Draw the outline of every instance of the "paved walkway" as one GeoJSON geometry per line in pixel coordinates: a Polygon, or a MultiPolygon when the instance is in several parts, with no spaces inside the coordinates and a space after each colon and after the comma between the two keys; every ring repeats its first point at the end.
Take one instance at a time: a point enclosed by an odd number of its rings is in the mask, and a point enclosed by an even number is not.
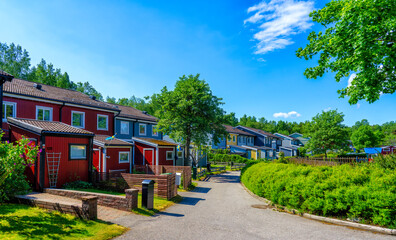
{"type": "Polygon", "coordinates": [[[201,182],[194,192],[180,193],[185,197],[182,202],[171,207],[166,211],[154,217],[148,217],[133,215],[122,217],[112,221],[131,228],[126,234],[122,235],[118,239],[217,239],[305,239],[391,239],[396,240],[396,238],[389,235],[375,234],[370,232],[352,229],[341,226],[332,225],[272,210],[252,207],[253,206],[265,208],[262,202],[249,195],[239,183],[239,171],[213,176],[206,182],[201,182]]]}
{"type": "MultiPolygon", "coordinates": [[[[28,199],[32,199],[44,201],[48,202],[64,204],[69,205],[73,205],[82,206],[82,201],[77,199],[74,199],[66,197],[44,193],[38,193],[34,192],[32,193],[21,196],[19,196],[28,199]]],[[[111,221],[118,218],[133,215],[132,213],[112,208],[99,205],[98,206],[98,219],[100,219],[106,221],[111,221]]]]}

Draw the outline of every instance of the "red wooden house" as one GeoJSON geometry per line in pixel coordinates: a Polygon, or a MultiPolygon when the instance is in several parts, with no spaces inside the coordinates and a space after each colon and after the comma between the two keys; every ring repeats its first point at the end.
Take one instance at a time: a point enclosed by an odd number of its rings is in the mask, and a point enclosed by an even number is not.
{"type": "Polygon", "coordinates": [[[8,120],[10,141],[16,141],[24,136],[32,141],[42,149],[35,164],[26,171],[29,180],[36,190],[50,187],[60,187],[67,182],[79,180],[88,181],[90,176],[92,165],[93,140],[94,134],[86,130],[71,126],[64,123],[36,120],[15,118],[9,117],[8,120]]]}
{"type": "Polygon", "coordinates": [[[134,165],[175,165],[175,157],[177,144],[176,144],[163,140],[148,138],[139,138],[133,137],[135,145],[135,150],[134,165]]]}

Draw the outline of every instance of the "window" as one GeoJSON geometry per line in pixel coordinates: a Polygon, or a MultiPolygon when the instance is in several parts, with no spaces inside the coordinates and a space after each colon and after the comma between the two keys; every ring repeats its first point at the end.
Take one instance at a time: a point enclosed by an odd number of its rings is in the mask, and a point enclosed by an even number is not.
{"type": "Polygon", "coordinates": [[[157,126],[152,125],[152,135],[154,136],[158,136],[157,127],[157,126]]]}
{"type": "Polygon", "coordinates": [[[97,118],[97,129],[100,130],[108,130],[108,116],[106,115],[99,115],[98,113],[97,118]]]}
{"type": "Polygon", "coordinates": [[[5,102],[4,100],[3,104],[3,108],[2,115],[3,121],[6,121],[7,117],[16,117],[16,103],[10,102],[5,102]]]}
{"type": "Polygon", "coordinates": [[[120,124],[120,126],[121,130],[120,129],[121,134],[127,134],[131,133],[129,131],[129,122],[125,121],[121,121],[120,124]]]}
{"type": "Polygon", "coordinates": [[[36,106],[36,118],[37,120],[52,121],[53,109],[49,107],[36,106]]]}
{"type": "Polygon", "coordinates": [[[235,134],[233,137],[233,142],[235,142],[235,134]]]}
{"type": "Polygon", "coordinates": [[[166,154],[166,160],[173,160],[174,158],[174,152],[172,151],[167,151],[166,154]]]}
{"type": "Polygon", "coordinates": [[[129,158],[130,160],[129,155],[130,157],[130,152],[119,152],[119,163],[129,163],[129,158]]]}
{"type": "Polygon", "coordinates": [[[144,135],[145,137],[146,133],[146,124],[139,124],[139,135],[144,135]]]}
{"type": "Polygon", "coordinates": [[[72,117],[71,121],[72,123],[71,125],[75,127],[84,128],[85,122],[85,113],[83,112],[72,111],[72,117]]]}
{"type": "Polygon", "coordinates": [[[87,158],[87,145],[83,145],[71,144],[69,146],[69,156],[70,160],[86,160],[87,158]]]}
{"type": "Polygon", "coordinates": [[[178,151],[177,154],[177,156],[179,159],[183,158],[183,154],[184,155],[183,151],[178,151]]]}

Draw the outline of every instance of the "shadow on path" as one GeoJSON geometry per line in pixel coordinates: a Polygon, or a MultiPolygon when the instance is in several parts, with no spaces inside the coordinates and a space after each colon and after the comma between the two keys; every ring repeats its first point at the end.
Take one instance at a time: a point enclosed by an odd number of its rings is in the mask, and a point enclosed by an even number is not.
{"type": "Polygon", "coordinates": [[[159,212],[158,214],[157,212],[157,215],[161,215],[175,217],[183,217],[186,215],[174,213],[163,212],[159,212]]]}
{"type": "Polygon", "coordinates": [[[212,188],[204,187],[197,187],[191,192],[200,193],[208,193],[211,189],[212,188]]]}
{"type": "Polygon", "coordinates": [[[238,175],[220,174],[218,175],[210,175],[208,179],[207,180],[208,182],[223,183],[239,183],[240,181],[240,176],[238,175]]]}
{"type": "Polygon", "coordinates": [[[200,201],[206,200],[202,198],[187,197],[183,197],[183,200],[177,204],[188,205],[194,206],[200,201]]]}

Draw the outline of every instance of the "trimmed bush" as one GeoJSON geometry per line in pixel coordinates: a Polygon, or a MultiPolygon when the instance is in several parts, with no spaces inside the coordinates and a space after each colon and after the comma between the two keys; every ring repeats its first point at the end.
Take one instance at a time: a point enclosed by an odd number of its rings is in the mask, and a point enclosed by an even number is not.
{"type": "Polygon", "coordinates": [[[383,168],[379,167],[375,164],[362,164],[358,166],[343,165],[337,166],[312,166],[276,163],[260,163],[251,166],[243,172],[241,180],[251,191],[259,196],[264,197],[275,203],[305,212],[325,216],[358,219],[363,223],[369,223],[396,229],[396,170],[383,168]]]}

